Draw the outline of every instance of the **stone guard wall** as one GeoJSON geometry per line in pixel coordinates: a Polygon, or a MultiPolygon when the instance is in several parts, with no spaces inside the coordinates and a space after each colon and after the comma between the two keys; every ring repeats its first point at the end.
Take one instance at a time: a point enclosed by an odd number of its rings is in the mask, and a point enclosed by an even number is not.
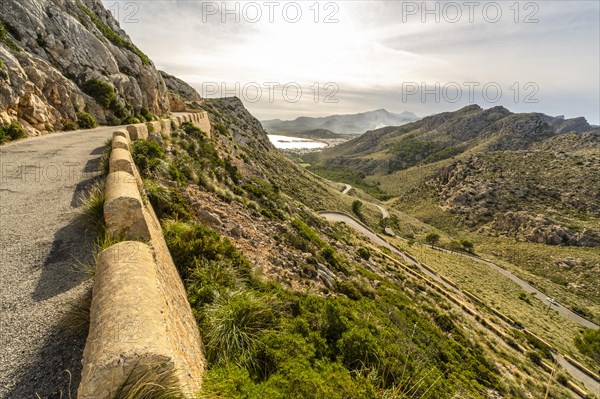
{"type": "MultiPolygon", "coordinates": [[[[141,192],[142,182],[129,151],[130,138],[147,139],[149,126],[170,135],[171,120],[166,119],[155,123],[132,125],[113,133],[113,148],[109,162],[110,172],[106,180],[104,212],[108,232],[115,237],[128,240],[111,246],[101,253],[97,262],[90,314],[90,328],[84,352],[82,378],[78,392],[79,399],[110,399],[122,386],[133,385],[140,376],[152,369],[169,375],[178,389],[192,397],[200,391],[205,360],[199,331],[186,296],[185,289],[168,250],[159,222],[150,204],[145,202],[141,192]]],[[[175,126],[187,119],[205,131],[211,132],[206,112],[176,117],[175,126]]]]}

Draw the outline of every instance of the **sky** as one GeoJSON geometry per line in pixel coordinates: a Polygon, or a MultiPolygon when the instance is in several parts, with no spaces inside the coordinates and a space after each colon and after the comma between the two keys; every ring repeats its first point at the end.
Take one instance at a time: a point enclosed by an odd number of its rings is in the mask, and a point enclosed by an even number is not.
{"type": "Polygon", "coordinates": [[[296,117],[354,113],[384,108],[391,112],[411,111],[420,116],[458,109],[473,102],[485,108],[501,105],[514,112],[542,112],[550,115],[585,116],[591,124],[600,124],[600,1],[460,1],[438,2],[408,1],[264,1],[102,0],[139,48],[149,55],[158,68],[185,80],[205,97],[238,96],[258,119],[292,119],[296,117]]]}

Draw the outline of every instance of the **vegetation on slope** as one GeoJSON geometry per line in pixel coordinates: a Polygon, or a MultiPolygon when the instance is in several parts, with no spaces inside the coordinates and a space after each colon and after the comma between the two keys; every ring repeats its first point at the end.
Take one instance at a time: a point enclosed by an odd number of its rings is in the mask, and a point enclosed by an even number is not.
{"type": "Polygon", "coordinates": [[[10,123],[0,123],[0,144],[10,141],[17,140],[26,137],[25,131],[19,123],[14,121],[10,123]]]}
{"type": "MultiPolygon", "coordinates": [[[[402,212],[400,219],[413,217],[449,235],[442,242],[449,247],[453,241],[467,240],[475,244],[478,253],[504,263],[506,267],[534,283],[566,305],[589,318],[600,320],[600,298],[595,276],[600,272],[600,256],[596,249],[600,242],[600,231],[597,226],[600,220],[600,173],[599,132],[582,119],[564,120],[539,114],[513,114],[500,107],[483,110],[475,105],[454,112],[435,115],[398,128],[389,127],[367,133],[363,136],[317,155],[305,157],[313,172],[340,182],[350,183],[379,199],[390,199],[389,205],[402,212]]],[[[406,227],[399,232],[407,238],[411,233],[406,227]]]]}
{"type": "MultiPolygon", "coordinates": [[[[184,282],[206,346],[209,367],[205,374],[202,396],[208,398],[452,398],[459,394],[461,398],[542,396],[545,387],[543,373],[529,360],[518,356],[486,334],[482,326],[462,314],[439,295],[394,266],[383,253],[341,225],[332,225],[315,216],[311,208],[352,211],[352,199],[340,194],[328,184],[303,171],[270,147],[263,131],[253,129],[254,120],[239,105],[223,100],[208,103],[214,128],[212,137],[189,124],[159,142],[162,151],[154,144],[135,142],[132,147],[134,158],[145,179],[147,196],[159,215],[168,245],[184,282]],[[503,378],[510,364],[521,364],[523,372],[503,378]]],[[[563,388],[555,386],[550,397],[569,397],[563,388]]]]}

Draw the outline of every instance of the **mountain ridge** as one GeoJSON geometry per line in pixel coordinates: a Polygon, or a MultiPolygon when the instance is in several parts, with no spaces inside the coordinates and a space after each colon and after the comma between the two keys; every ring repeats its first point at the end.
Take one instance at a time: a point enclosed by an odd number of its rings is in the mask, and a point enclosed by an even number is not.
{"type": "Polygon", "coordinates": [[[267,131],[274,134],[278,133],[282,134],[287,133],[299,133],[306,130],[325,129],[337,134],[360,134],[365,132],[382,126],[395,125],[401,125],[418,119],[419,117],[412,112],[404,111],[398,114],[390,112],[384,109],[375,110],[352,114],[339,114],[320,117],[313,117],[301,116],[291,120],[274,119],[260,121],[267,131]]]}

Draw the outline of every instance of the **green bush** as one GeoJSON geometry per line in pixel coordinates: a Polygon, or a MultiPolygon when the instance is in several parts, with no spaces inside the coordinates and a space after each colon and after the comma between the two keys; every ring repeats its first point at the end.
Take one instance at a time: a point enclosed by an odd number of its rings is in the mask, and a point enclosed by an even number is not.
{"type": "Polygon", "coordinates": [[[312,228],[307,225],[299,218],[296,218],[291,221],[292,226],[296,229],[300,236],[306,239],[310,242],[319,247],[324,247],[327,245],[318,235],[312,228]]]}
{"type": "Polygon", "coordinates": [[[185,133],[189,135],[198,139],[204,140],[208,137],[206,133],[204,132],[199,128],[190,122],[183,122],[181,126],[185,133]]]}
{"type": "Polygon", "coordinates": [[[528,351],[526,355],[533,363],[539,366],[543,365],[542,364],[542,357],[535,351],[528,351]]]}
{"type": "Polygon", "coordinates": [[[87,94],[96,100],[102,107],[107,108],[116,100],[116,94],[113,87],[109,84],[98,79],[93,78],[86,81],[81,85],[82,90],[87,94]]]}
{"type": "Polygon", "coordinates": [[[425,242],[431,245],[432,248],[438,243],[440,239],[440,235],[436,233],[428,233],[425,238],[425,242]]]}
{"type": "Polygon", "coordinates": [[[128,116],[121,122],[126,125],[132,124],[136,124],[141,123],[141,121],[135,117],[133,116],[128,116]]]}
{"type": "Polygon", "coordinates": [[[0,42],[4,44],[12,50],[16,52],[20,52],[21,50],[19,46],[8,36],[8,32],[7,28],[1,20],[0,22],[0,42]]]}
{"type": "Polygon", "coordinates": [[[67,118],[64,118],[61,122],[63,126],[63,130],[66,131],[70,131],[75,130],[79,127],[78,126],[76,121],[73,121],[67,118]]]}
{"type": "Polygon", "coordinates": [[[358,248],[357,252],[360,257],[365,260],[369,260],[371,256],[371,255],[370,251],[367,248],[361,247],[359,248],[358,248]]]}
{"type": "Polygon", "coordinates": [[[346,273],[346,269],[341,262],[336,251],[328,245],[321,251],[321,256],[335,269],[342,272],[346,273]]]}
{"type": "Polygon", "coordinates": [[[575,338],[575,344],[579,351],[583,354],[593,359],[600,364],[600,330],[589,329],[585,329],[581,335],[575,338]]]}
{"type": "Polygon", "coordinates": [[[228,137],[232,135],[230,134],[229,130],[221,123],[217,122],[213,124],[213,126],[218,133],[220,134],[228,137]]]}
{"type": "Polygon", "coordinates": [[[360,219],[358,220],[364,221],[364,216],[362,213],[362,209],[363,205],[362,201],[358,200],[354,200],[352,204],[352,210],[355,215],[360,219]]]}
{"type": "Polygon", "coordinates": [[[172,220],[168,220],[163,225],[163,231],[170,251],[174,261],[183,277],[187,278],[193,270],[195,270],[202,259],[206,260],[219,261],[232,265],[244,277],[250,277],[250,263],[227,238],[221,236],[215,231],[203,225],[193,222],[181,222],[172,220]]]}
{"type": "Polygon", "coordinates": [[[234,291],[217,297],[215,301],[207,306],[204,311],[204,316],[201,329],[206,347],[209,361],[213,364],[224,364],[231,363],[241,366],[254,364],[253,354],[256,350],[261,334],[275,323],[275,315],[269,300],[243,291],[234,291]]]}
{"type": "Polygon", "coordinates": [[[229,263],[221,261],[211,261],[204,259],[197,259],[196,268],[191,273],[187,281],[187,293],[188,299],[193,308],[198,309],[203,306],[214,302],[217,296],[224,295],[229,291],[242,289],[246,282],[239,272],[229,263]]]}
{"type": "Polygon", "coordinates": [[[338,344],[342,361],[346,367],[357,370],[366,367],[371,367],[376,363],[380,353],[380,349],[377,340],[373,335],[369,329],[361,326],[355,326],[344,333],[338,344]]]}
{"type": "Polygon", "coordinates": [[[472,253],[474,250],[474,246],[473,242],[466,240],[461,240],[460,242],[463,249],[464,250],[467,252],[472,253]]]}
{"type": "Polygon", "coordinates": [[[358,300],[362,298],[362,294],[358,289],[351,281],[345,280],[337,280],[336,283],[336,290],[341,293],[345,295],[352,300],[358,300]]]}
{"type": "Polygon", "coordinates": [[[107,118],[107,125],[112,126],[117,126],[121,124],[121,119],[117,118],[119,117],[113,116],[112,115],[107,118]]]}
{"type": "Polygon", "coordinates": [[[18,122],[14,121],[9,123],[2,123],[0,126],[0,144],[5,142],[19,139],[24,138],[27,136],[25,131],[21,125],[18,122]]]}
{"type": "Polygon", "coordinates": [[[134,162],[144,176],[148,176],[152,173],[165,157],[163,148],[155,141],[143,140],[135,140],[131,146],[131,151],[134,162]]]}
{"type": "Polygon", "coordinates": [[[166,187],[150,179],[145,179],[144,182],[147,196],[156,214],[159,219],[168,218],[182,220],[191,219],[193,213],[188,202],[183,197],[180,191],[176,188],[170,187],[166,187]]]}
{"type": "Polygon", "coordinates": [[[95,119],[91,114],[84,112],[80,112],[78,113],[77,114],[77,122],[79,127],[83,129],[89,129],[94,128],[98,125],[95,119]]]}

